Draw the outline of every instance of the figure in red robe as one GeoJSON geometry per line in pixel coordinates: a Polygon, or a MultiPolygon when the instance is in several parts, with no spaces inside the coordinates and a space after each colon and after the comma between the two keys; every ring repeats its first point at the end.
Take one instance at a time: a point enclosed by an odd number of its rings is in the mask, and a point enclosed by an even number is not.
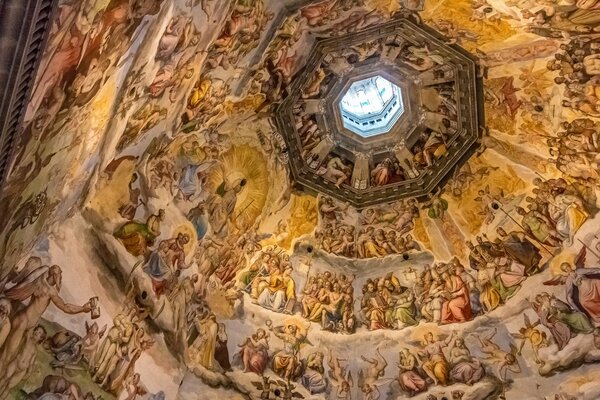
{"type": "Polygon", "coordinates": [[[442,304],[442,316],[441,323],[443,324],[459,322],[464,322],[472,319],[472,312],[471,308],[468,288],[460,276],[453,271],[451,275],[447,273],[442,275],[446,283],[446,287],[448,295],[448,299],[442,304]]]}
{"type": "Polygon", "coordinates": [[[560,267],[561,272],[559,276],[543,283],[546,285],[554,285],[564,284],[566,291],[566,298],[567,302],[572,308],[581,312],[587,316],[592,323],[600,323],[600,268],[586,268],[585,263],[586,249],[584,246],[579,253],[575,261],[575,268],[568,263],[562,263],[560,267]]]}

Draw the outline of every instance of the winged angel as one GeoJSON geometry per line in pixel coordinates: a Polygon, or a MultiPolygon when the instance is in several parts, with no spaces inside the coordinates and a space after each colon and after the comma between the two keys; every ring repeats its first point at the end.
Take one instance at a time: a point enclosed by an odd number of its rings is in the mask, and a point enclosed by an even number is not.
{"type": "Polygon", "coordinates": [[[492,332],[482,337],[477,335],[472,335],[479,341],[482,353],[486,355],[485,360],[491,363],[495,368],[496,376],[504,383],[510,382],[509,373],[515,373],[517,374],[521,372],[521,368],[517,359],[519,351],[511,342],[510,346],[510,351],[505,351],[496,343],[493,340],[497,332],[496,327],[492,332]]]}
{"type": "Polygon", "coordinates": [[[527,315],[523,313],[524,321],[524,327],[520,328],[518,333],[511,333],[511,336],[520,341],[517,354],[520,355],[525,344],[529,342],[532,348],[534,355],[534,359],[537,364],[543,364],[539,356],[539,348],[546,347],[549,345],[548,339],[545,332],[541,332],[537,327],[540,323],[539,318],[536,322],[532,323],[527,315]]]}
{"type": "Polygon", "coordinates": [[[565,294],[567,302],[571,307],[586,315],[591,321],[596,323],[600,322],[600,268],[585,268],[587,248],[583,246],[575,259],[574,266],[567,262],[563,262],[560,266],[560,270],[559,275],[545,282],[544,285],[555,286],[565,284],[565,294]]]}
{"type": "Polygon", "coordinates": [[[295,391],[296,385],[290,382],[285,382],[279,379],[273,381],[269,376],[263,375],[262,382],[254,381],[251,382],[255,388],[261,392],[260,400],[267,400],[279,398],[283,400],[300,399],[304,399],[304,396],[300,392],[295,391]]]}
{"type": "Polygon", "coordinates": [[[382,386],[393,381],[393,379],[382,379],[385,375],[385,370],[388,365],[386,360],[381,353],[379,347],[376,350],[376,358],[368,358],[361,355],[361,358],[367,365],[359,371],[358,380],[358,384],[363,394],[363,398],[366,400],[380,400],[380,395],[379,386],[382,386]]]}
{"type": "Polygon", "coordinates": [[[351,371],[347,371],[347,367],[342,366],[341,361],[345,361],[335,356],[331,350],[329,352],[328,364],[329,368],[329,376],[333,385],[336,386],[335,399],[342,400],[352,400],[351,389],[353,382],[351,371]]]}

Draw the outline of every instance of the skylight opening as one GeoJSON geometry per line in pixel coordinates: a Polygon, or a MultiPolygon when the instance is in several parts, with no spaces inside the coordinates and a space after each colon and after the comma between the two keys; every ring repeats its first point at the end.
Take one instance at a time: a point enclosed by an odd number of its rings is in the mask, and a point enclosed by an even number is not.
{"type": "Polygon", "coordinates": [[[374,76],[353,83],[347,91],[340,102],[340,108],[342,115],[344,127],[365,138],[387,133],[393,126],[404,112],[404,107],[401,89],[381,76],[374,76]]]}

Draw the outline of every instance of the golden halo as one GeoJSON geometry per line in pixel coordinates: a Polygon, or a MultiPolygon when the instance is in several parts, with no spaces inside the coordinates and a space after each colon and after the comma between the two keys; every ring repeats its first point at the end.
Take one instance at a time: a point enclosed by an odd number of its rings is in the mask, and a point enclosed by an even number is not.
{"type": "Polygon", "coordinates": [[[245,179],[246,183],[242,190],[238,194],[234,214],[238,220],[240,227],[244,226],[249,227],[261,213],[266,201],[269,190],[269,169],[264,155],[257,149],[248,145],[242,145],[233,147],[223,154],[220,160],[220,168],[214,168],[209,171],[208,190],[214,194],[218,187],[224,182],[231,187],[236,180],[245,179]]]}
{"type": "Polygon", "coordinates": [[[192,224],[190,223],[184,223],[174,229],[172,237],[177,237],[178,234],[187,234],[190,239],[188,243],[184,246],[184,251],[187,256],[194,253],[195,249],[197,245],[197,234],[192,224]]]}
{"type": "Polygon", "coordinates": [[[553,277],[562,274],[560,267],[562,263],[569,263],[573,268],[577,254],[571,251],[566,251],[559,254],[552,258],[549,264],[549,268],[553,277]]]}
{"type": "Polygon", "coordinates": [[[283,326],[293,325],[297,326],[298,330],[298,333],[303,336],[307,335],[310,328],[310,323],[307,323],[307,321],[298,317],[290,317],[285,319],[284,319],[282,323],[283,326]]]}

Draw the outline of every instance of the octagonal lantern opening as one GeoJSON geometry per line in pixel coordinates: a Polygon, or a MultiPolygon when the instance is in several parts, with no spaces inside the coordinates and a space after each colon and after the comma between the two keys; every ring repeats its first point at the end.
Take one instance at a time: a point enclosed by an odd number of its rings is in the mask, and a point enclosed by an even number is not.
{"type": "Polygon", "coordinates": [[[476,58],[427,26],[401,17],[388,22],[345,35],[318,39],[306,59],[306,64],[294,78],[287,95],[278,106],[274,117],[283,142],[295,184],[353,205],[359,209],[402,199],[426,200],[450,180],[453,173],[471,157],[479,146],[481,134],[485,129],[482,74],[476,58]],[[414,69],[414,58],[426,53],[430,55],[430,68],[414,69]],[[379,49],[374,53],[358,50],[367,43],[369,48],[379,49]],[[423,154],[430,148],[436,147],[432,157],[423,154]],[[358,62],[348,62],[349,55],[356,55],[358,62]],[[450,121],[449,127],[441,123],[445,120],[450,121]],[[441,101],[447,107],[438,107],[441,101]]]}
{"type": "Polygon", "coordinates": [[[368,138],[389,132],[405,111],[404,102],[401,89],[396,85],[379,75],[376,75],[353,83],[348,89],[340,101],[339,105],[344,127],[364,138],[368,138]]]}

